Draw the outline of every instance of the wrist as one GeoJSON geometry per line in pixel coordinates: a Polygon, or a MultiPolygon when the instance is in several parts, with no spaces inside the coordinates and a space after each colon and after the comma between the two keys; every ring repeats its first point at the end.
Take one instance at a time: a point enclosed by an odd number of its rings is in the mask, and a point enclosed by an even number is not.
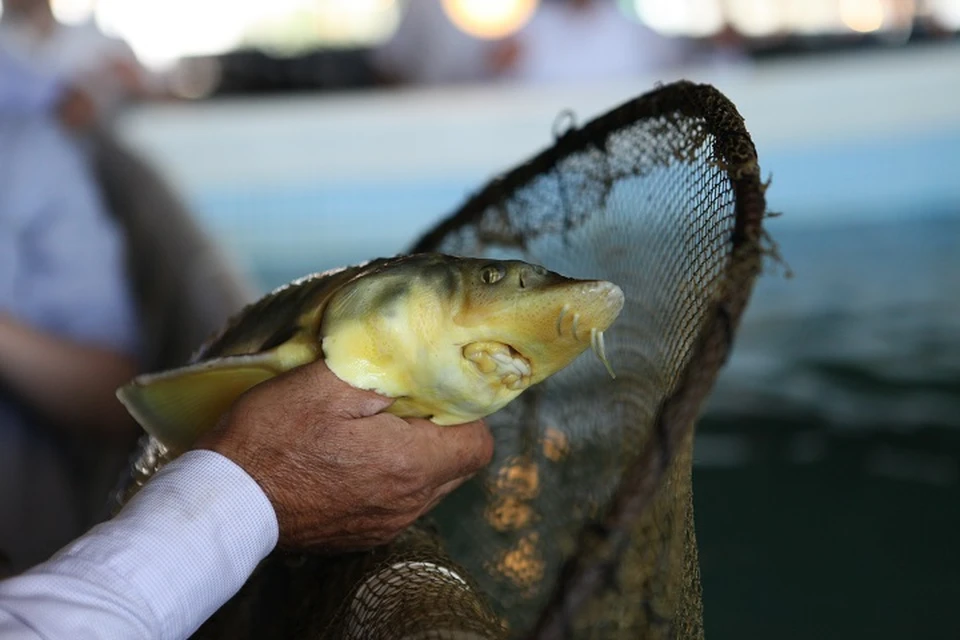
{"type": "Polygon", "coordinates": [[[260,485],[245,469],[230,458],[214,450],[200,449],[186,452],[161,470],[141,492],[163,484],[176,485],[176,498],[182,502],[180,509],[187,515],[192,512],[201,511],[206,512],[212,522],[221,521],[235,528],[237,522],[244,523],[239,532],[233,532],[256,549],[249,552],[265,555],[276,545],[278,533],[276,512],[270,500],[260,485]]]}
{"type": "Polygon", "coordinates": [[[258,447],[252,443],[248,444],[243,437],[244,430],[230,427],[232,412],[228,412],[221,417],[216,426],[201,436],[188,453],[198,454],[204,456],[214,455],[227,461],[246,477],[248,481],[254,484],[259,492],[269,504],[276,523],[278,517],[276,505],[269,481],[261,471],[263,467],[262,460],[265,454],[265,449],[262,445],[258,447]]]}

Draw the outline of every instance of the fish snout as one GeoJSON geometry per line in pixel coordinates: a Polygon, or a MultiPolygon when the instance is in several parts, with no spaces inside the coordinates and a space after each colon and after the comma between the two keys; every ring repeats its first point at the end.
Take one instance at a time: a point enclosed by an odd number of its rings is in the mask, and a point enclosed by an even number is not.
{"type": "Polygon", "coordinates": [[[619,286],[602,280],[579,284],[562,306],[557,317],[556,326],[558,337],[569,337],[578,342],[587,342],[593,330],[604,332],[615,320],[624,306],[624,295],[619,286]]]}
{"type": "Polygon", "coordinates": [[[598,293],[598,297],[602,300],[601,304],[605,305],[612,315],[606,328],[615,320],[624,306],[625,298],[624,294],[621,288],[612,282],[600,281],[597,285],[598,293]]]}
{"type": "Polygon", "coordinates": [[[622,289],[611,282],[601,281],[596,284],[595,302],[592,309],[594,314],[588,334],[590,338],[590,348],[612,378],[616,378],[615,372],[607,356],[605,344],[604,333],[614,322],[623,308],[625,299],[622,289]]]}

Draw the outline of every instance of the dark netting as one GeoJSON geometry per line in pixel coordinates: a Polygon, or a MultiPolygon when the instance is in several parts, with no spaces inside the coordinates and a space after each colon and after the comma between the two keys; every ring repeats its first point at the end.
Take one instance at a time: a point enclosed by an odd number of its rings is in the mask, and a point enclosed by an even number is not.
{"type": "Polygon", "coordinates": [[[490,184],[420,242],[414,250],[529,260],[573,277],[608,279],[622,286],[627,298],[623,313],[607,334],[607,353],[619,376],[612,381],[595,358],[584,357],[488,419],[498,442],[491,467],[444,502],[430,520],[385,549],[337,557],[274,553],[239,595],[201,630],[200,637],[407,638],[579,637],[590,638],[702,637],[700,587],[693,522],[691,475],[693,424],[726,354],[761,261],[760,239],[764,202],[754,147],[734,106],[713,87],[680,83],[660,88],[560,137],[552,148],[490,184]]]}

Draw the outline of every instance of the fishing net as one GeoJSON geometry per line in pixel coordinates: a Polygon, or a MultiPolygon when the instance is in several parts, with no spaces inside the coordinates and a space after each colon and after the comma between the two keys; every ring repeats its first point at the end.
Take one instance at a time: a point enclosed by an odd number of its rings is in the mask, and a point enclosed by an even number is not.
{"type": "Polygon", "coordinates": [[[618,377],[612,380],[596,360],[585,356],[488,419],[497,441],[495,459],[488,469],[442,503],[430,518],[384,549],[335,557],[276,552],[237,596],[200,630],[198,637],[417,638],[579,637],[586,638],[694,638],[702,636],[701,602],[692,506],[691,468],[693,424],[730,347],[737,323],[762,262],[761,226],[765,205],[754,146],[734,105],[713,87],[678,82],[640,97],[591,122],[560,134],[551,148],[489,184],[417,244],[414,250],[526,260],[573,277],[607,279],[620,285],[627,296],[623,313],[607,334],[607,353],[618,377]]]}

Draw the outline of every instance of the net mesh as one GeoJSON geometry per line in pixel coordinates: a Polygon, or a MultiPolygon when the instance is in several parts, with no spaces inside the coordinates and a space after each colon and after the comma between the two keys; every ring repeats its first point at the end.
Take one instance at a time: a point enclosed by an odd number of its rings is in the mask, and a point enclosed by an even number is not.
{"type": "Polygon", "coordinates": [[[612,381],[597,360],[584,356],[488,419],[497,441],[493,464],[441,504],[430,517],[389,546],[370,552],[333,557],[275,552],[234,599],[201,628],[196,637],[397,638],[492,638],[513,637],[654,638],[702,636],[701,602],[693,518],[691,475],[693,424],[726,354],[761,261],[760,237],[765,202],[754,147],[733,104],[712,87],[683,82],[659,88],[581,127],[563,132],[549,150],[495,180],[418,243],[414,250],[526,260],[573,277],[606,279],[619,284],[627,296],[624,311],[607,334],[607,353],[618,377],[612,381]]]}

